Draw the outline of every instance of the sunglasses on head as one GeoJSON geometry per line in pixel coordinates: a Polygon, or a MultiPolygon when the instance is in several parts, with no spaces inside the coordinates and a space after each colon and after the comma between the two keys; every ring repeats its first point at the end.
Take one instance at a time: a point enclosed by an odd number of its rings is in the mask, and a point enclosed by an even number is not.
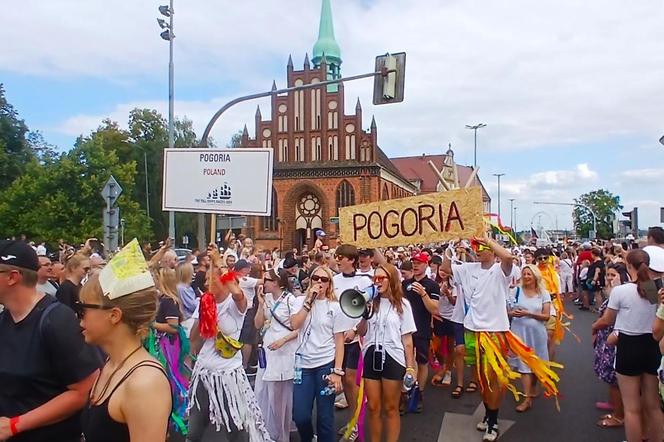
{"type": "Polygon", "coordinates": [[[378,283],[380,283],[385,280],[389,278],[388,276],[382,275],[375,275],[373,278],[373,282],[378,283]]]}
{"type": "Polygon", "coordinates": [[[75,301],[73,305],[74,311],[79,318],[83,318],[85,314],[86,309],[105,310],[110,310],[114,307],[110,306],[106,306],[97,304],[93,304],[83,303],[79,301],[75,301]]]}
{"type": "Polygon", "coordinates": [[[311,278],[312,281],[317,282],[327,283],[330,282],[330,278],[326,276],[312,275],[311,278]]]}

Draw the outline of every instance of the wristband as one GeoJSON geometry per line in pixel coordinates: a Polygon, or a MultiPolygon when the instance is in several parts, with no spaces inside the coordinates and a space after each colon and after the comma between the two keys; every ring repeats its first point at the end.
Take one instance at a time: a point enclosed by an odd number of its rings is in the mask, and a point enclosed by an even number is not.
{"type": "Polygon", "coordinates": [[[17,424],[18,424],[20,419],[18,415],[14,417],[10,418],[9,423],[11,435],[14,436],[18,434],[17,424]]]}
{"type": "Polygon", "coordinates": [[[406,370],[406,372],[413,372],[414,374],[415,370],[413,367],[407,367],[406,370]]]}
{"type": "Polygon", "coordinates": [[[331,374],[335,374],[339,376],[344,376],[345,374],[345,373],[342,369],[338,368],[332,368],[331,370],[331,374]]]}

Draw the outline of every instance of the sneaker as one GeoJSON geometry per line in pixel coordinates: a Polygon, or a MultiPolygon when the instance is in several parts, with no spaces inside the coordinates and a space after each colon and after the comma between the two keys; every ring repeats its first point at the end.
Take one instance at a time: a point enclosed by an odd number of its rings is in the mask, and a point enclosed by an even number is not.
{"type": "Polygon", "coordinates": [[[446,372],[442,381],[442,383],[444,386],[448,386],[451,384],[452,378],[451,371],[446,371],[446,372]]]}
{"type": "Polygon", "coordinates": [[[485,432],[488,428],[488,418],[486,415],[481,422],[480,422],[476,425],[476,429],[479,431],[485,432]]]}
{"type": "Polygon", "coordinates": [[[483,437],[483,442],[493,442],[497,440],[499,436],[499,433],[497,425],[493,425],[495,426],[487,427],[487,428],[483,437]]]}
{"type": "Polygon", "coordinates": [[[347,439],[344,439],[343,437],[338,441],[341,442],[356,442],[358,438],[358,434],[359,435],[357,427],[355,427],[347,439]]]}

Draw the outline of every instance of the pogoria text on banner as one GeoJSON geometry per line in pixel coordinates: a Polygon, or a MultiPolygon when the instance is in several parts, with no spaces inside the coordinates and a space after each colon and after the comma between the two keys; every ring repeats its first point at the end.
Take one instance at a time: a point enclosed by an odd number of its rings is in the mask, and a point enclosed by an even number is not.
{"type": "Polygon", "coordinates": [[[343,242],[353,244],[359,247],[375,247],[437,242],[446,240],[479,236],[484,232],[482,193],[479,187],[462,189],[366,204],[340,208],[340,232],[343,242]]]}
{"type": "Polygon", "coordinates": [[[163,210],[169,211],[269,216],[271,211],[273,157],[271,149],[197,149],[164,149],[163,202],[163,210]]]}

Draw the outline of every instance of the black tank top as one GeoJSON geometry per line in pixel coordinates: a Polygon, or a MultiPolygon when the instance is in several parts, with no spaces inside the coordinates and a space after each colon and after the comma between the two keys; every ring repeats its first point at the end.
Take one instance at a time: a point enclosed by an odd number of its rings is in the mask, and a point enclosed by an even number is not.
{"type": "Polygon", "coordinates": [[[163,372],[165,376],[166,374],[162,366],[153,361],[141,361],[130,369],[127,372],[113,389],[104,402],[98,405],[94,406],[89,402],[82,412],[82,429],[86,442],[130,442],[129,430],[127,424],[115,421],[110,415],[108,409],[108,405],[111,398],[120,385],[129,378],[134,371],[139,368],[145,366],[153,367],[163,372]]]}

